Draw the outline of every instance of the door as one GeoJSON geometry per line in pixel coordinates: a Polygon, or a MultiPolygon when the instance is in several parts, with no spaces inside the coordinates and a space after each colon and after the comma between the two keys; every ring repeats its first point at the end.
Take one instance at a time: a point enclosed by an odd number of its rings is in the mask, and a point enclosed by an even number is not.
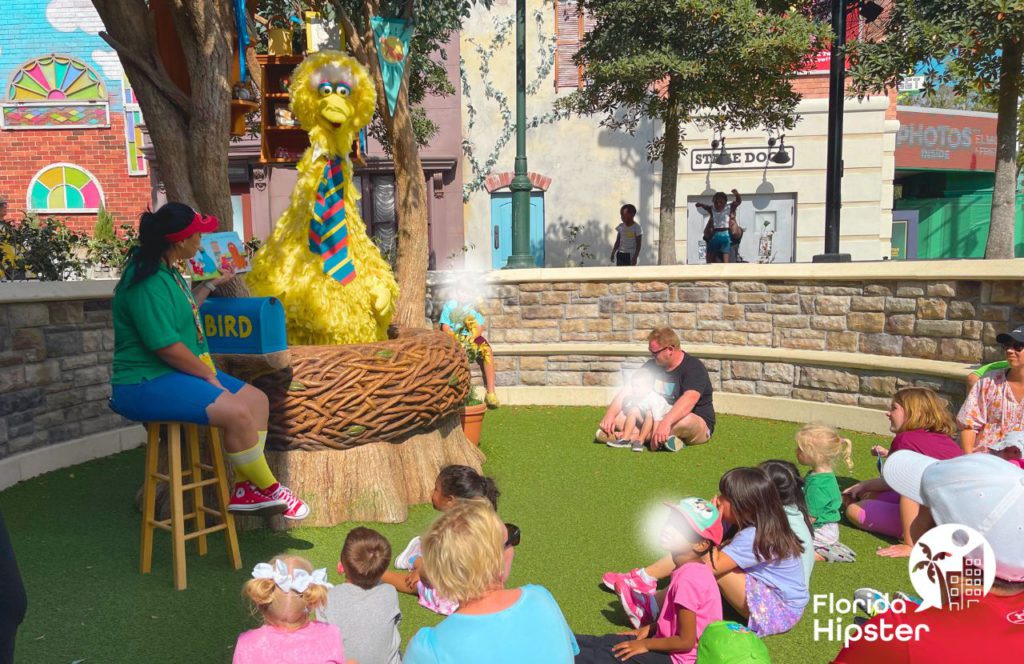
{"type": "MultiPolygon", "coordinates": [[[[741,193],[742,201],[737,211],[737,224],[745,230],[734,260],[750,263],[792,263],[795,259],[795,194],[747,195],[741,193]]],[[[690,196],[687,202],[687,264],[701,264],[706,262],[706,244],[703,239],[703,231],[709,215],[695,206],[697,202],[711,204],[710,196],[690,196]]]]}
{"type": "Polygon", "coordinates": [[[917,258],[917,233],[920,214],[918,210],[893,210],[892,219],[891,260],[912,260],[917,258]]]}
{"type": "MultiPolygon", "coordinates": [[[[512,252],[512,194],[508,192],[492,194],[490,243],[492,251],[492,269],[502,269],[506,267],[508,259],[512,252]]],[[[544,267],[544,203],[543,192],[531,192],[530,201],[530,250],[537,267],[544,267]]]]}

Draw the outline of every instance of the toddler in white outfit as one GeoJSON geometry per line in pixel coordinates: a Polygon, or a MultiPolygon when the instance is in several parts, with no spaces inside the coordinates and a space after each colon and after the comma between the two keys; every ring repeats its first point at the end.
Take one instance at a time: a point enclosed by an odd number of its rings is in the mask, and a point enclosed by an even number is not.
{"type": "Polygon", "coordinates": [[[609,440],[607,444],[612,447],[629,447],[636,452],[643,452],[644,444],[648,442],[655,426],[669,411],[670,407],[664,397],[654,391],[654,378],[648,371],[638,370],[632,376],[630,382],[630,392],[623,403],[622,413],[626,416],[621,438],[609,440]]]}

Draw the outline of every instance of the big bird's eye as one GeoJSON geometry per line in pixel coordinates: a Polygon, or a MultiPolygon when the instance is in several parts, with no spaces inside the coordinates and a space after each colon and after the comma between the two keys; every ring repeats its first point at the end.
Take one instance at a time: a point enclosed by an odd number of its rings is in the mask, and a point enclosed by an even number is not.
{"type": "Polygon", "coordinates": [[[318,87],[318,92],[321,97],[326,97],[334,92],[334,90],[331,83],[327,82],[322,82],[318,87]]]}
{"type": "Polygon", "coordinates": [[[335,83],[334,91],[338,94],[344,96],[348,96],[351,92],[350,86],[348,84],[339,82],[340,83],[335,83]]]}

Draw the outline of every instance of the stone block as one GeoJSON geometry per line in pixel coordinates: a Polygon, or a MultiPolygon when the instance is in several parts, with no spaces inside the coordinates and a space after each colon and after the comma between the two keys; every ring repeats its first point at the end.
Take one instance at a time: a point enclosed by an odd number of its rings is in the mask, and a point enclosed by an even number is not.
{"type": "Polygon", "coordinates": [[[683,287],[678,289],[676,299],[681,302],[692,302],[696,303],[701,302],[708,302],[709,298],[707,290],[693,287],[683,287]]]}
{"type": "Polygon", "coordinates": [[[946,317],[947,303],[945,300],[934,298],[921,298],[917,300],[917,307],[916,314],[919,319],[934,320],[941,320],[946,317]]]}
{"type": "Polygon", "coordinates": [[[661,303],[643,302],[624,302],[624,311],[627,313],[646,313],[651,314],[663,312],[663,306],[661,303]]]}
{"type": "Polygon", "coordinates": [[[582,386],[584,374],[577,372],[550,372],[548,375],[548,380],[547,384],[557,386],[582,386]]]}
{"type": "Polygon", "coordinates": [[[766,310],[767,313],[775,315],[799,315],[801,312],[801,307],[797,304],[776,304],[772,303],[767,305],[766,310]]]}
{"type": "Polygon", "coordinates": [[[986,346],[992,346],[996,344],[996,337],[1003,331],[1001,325],[999,329],[991,323],[983,323],[982,340],[986,346]]]}
{"type": "Polygon", "coordinates": [[[939,355],[938,359],[946,361],[968,362],[972,363],[980,361],[982,357],[984,349],[983,344],[979,341],[975,341],[960,339],[944,339],[940,341],[939,350],[939,355]]]}
{"type": "Polygon", "coordinates": [[[714,319],[699,319],[696,327],[700,330],[725,331],[731,331],[733,328],[733,323],[729,321],[714,319]]]}
{"type": "Polygon", "coordinates": [[[6,306],[7,323],[9,327],[13,328],[26,327],[38,327],[48,325],[50,322],[48,305],[45,303],[14,303],[6,306]]]}
{"type": "Polygon", "coordinates": [[[556,283],[553,283],[548,290],[572,291],[576,291],[578,288],[578,284],[573,282],[560,282],[556,283]]]}
{"type": "Polygon", "coordinates": [[[105,365],[98,365],[96,366],[75,370],[72,375],[72,383],[75,389],[104,383],[110,380],[110,367],[105,365]]]}
{"type": "Polygon", "coordinates": [[[768,292],[773,293],[797,293],[797,286],[788,284],[768,284],[767,287],[768,292]]]}
{"type": "Polygon", "coordinates": [[[811,319],[806,315],[776,315],[773,322],[776,328],[808,328],[811,319]]]}
{"type": "Polygon", "coordinates": [[[585,332],[587,329],[587,321],[583,319],[568,319],[564,320],[558,321],[558,328],[563,332],[585,332]]]}
{"type": "Polygon", "coordinates": [[[518,358],[505,356],[494,356],[494,367],[497,372],[515,370],[518,358]]]}
{"type": "Polygon", "coordinates": [[[852,296],[859,295],[863,292],[859,284],[857,285],[838,286],[840,285],[826,286],[822,287],[821,292],[827,295],[852,296]]]}
{"type": "Polygon", "coordinates": [[[721,385],[721,389],[723,392],[727,392],[743,394],[754,394],[756,390],[756,384],[754,381],[738,380],[722,380],[721,385]]]}
{"type": "Polygon", "coordinates": [[[753,322],[765,322],[770,324],[773,319],[773,315],[764,311],[754,311],[752,306],[748,306],[746,309],[746,320],[753,322]]]}
{"type": "Polygon", "coordinates": [[[771,295],[767,293],[736,293],[733,300],[737,304],[759,304],[771,302],[771,295]]]}
{"type": "Polygon", "coordinates": [[[708,301],[718,303],[728,303],[730,294],[727,287],[719,287],[715,288],[710,288],[708,295],[708,301]]]}
{"type": "Polygon", "coordinates": [[[881,312],[885,310],[885,298],[881,296],[855,296],[851,298],[850,307],[851,311],[866,312],[881,312]]]}
{"type": "Polygon", "coordinates": [[[25,367],[21,365],[9,366],[11,367],[0,368],[0,394],[8,393],[21,389],[26,386],[26,382],[25,367]]]}
{"type": "Polygon", "coordinates": [[[733,379],[754,380],[759,380],[762,376],[762,367],[760,362],[736,361],[730,361],[728,373],[733,379]]]}
{"type": "MultiPolygon", "coordinates": [[[[534,343],[550,343],[560,341],[560,331],[556,328],[535,328],[531,330],[530,341],[534,343]]],[[[573,334],[581,334],[579,333],[570,333],[573,334]]],[[[597,340],[595,339],[586,339],[589,340],[597,340]]]]}
{"type": "Polygon", "coordinates": [[[697,307],[697,317],[701,320],[721,320],[723,305],[715,303],[713,304],[699,304],[697,307]]]}
{"type": "Polygon", "coordinates": [[[102,340],[103,330],[88,330],[82,332],[82,350],[87,353],[96,352],[102,350],[102,340]]]}
{"type": "Polygon", "coordinates": [[[925,295],[925,290],[921,285],[916,282],[900,282],[897,287],[896,294],[899,297],[911,297],[915,298],[925,295]]]}
{"type": "Polygon", "coordinates": [[[765,381],[779,383],[788,383],[792,384],[794,380],[795,368],[793,365],[782,363],[763,363],[763,378],[765,381]]]}
{"type": "Polygon", "coordinates": [[[726,305],[722,305],[722,317],[726,320],[740,320],[743,318],[744,308],[740,305],[728,304],[726,305]]]}
{"type": "Polygon", "coordinates": [[[976,314],[974,305],[971,302],[959,300],[955,300],[948,303],[947,314],[948,318],[965,320],[974,318],[976,314]]]}
{"type": "Polygon", "coordinates": [[[524,292],[519,295],[518,302],[519,306],[532,306],[541,304],[541,294],[538,292],[524,292]]]}
{"type": "Polygon", "coordinates": [[[807,387],[821,389],[830,391],[857,392],[860,385],[858,376],[850,372],[839,370],[814,367],[803,367],[800,371],[800,375],[798,383],[801,387],[807,387]]]}
{"type": "Polygon", "coordinates": [[[547,371],[519,371],[519,377],[521,384],[538,386],[547,384],[547,371]]]}
{"type": "Polygon", "coordinates": [[[595,297],[601,297],[609,294],[609,288],[608,284],[598,283],[582,283],[579,287],[578,293],[580,297],[586,298],[595,297]]]}
{"type": "Polygon", "coordinates": [[[893,295],[893,289],[887,285],[875,284],[869,284],[864,287],[864,291],[865,295],[874,296],[883,296],[887,297],[893,295]]]}
{"type": "Polygon", "coordinates": [[[824,402],[826,398],[826,393],[820,390],[794,388],[791,392],[791,397],[795,399],[816,402],[824,402]]]}
{"type": "Polygon", "coordinates": [[[861,407],[887,411],[891,403],[891,397],[877,396],[869,396],[861,395],[858,399],[857,405],[861,406],[861,407]]]}
{"type": "Polygon", "coordinates": [[[585,386],[617,386],[620,382],[620,376],[616,373],[587,373],[582,375],[582,384],[585,386]]]}
{"type": "Polygon", "coordinates": [[[632,318],[627,315],[618,314],[612,316],[611,319],[613,329],[620,330],[632,329],[632,318]]]}
{"type": "MultiPolygon", "coordinates": [[[[528,343],[532,341],[532,329],[514,328],[512,329],[504,330],[505,334],[505,342],[512,343],[528,343]]],[[[489,333],[492,335],[498,330],[494,330],[489,333]]]]}
{"type": "Polygon", "coordinates": [[[644,338],[653,328],[664,326],[668,323],[668,317],[663,314],[639,314],[634,316],[633,326],[635,330],[642,331],[644,338]]]}
{"type": "MultiPolygon", "coordinates": [[[[539,305],[537,306],[528,306],[523,308],[522,315],[523,319],[536,319],[559,320],[563,318],[563,308],[559,306],[549,305],[539,305]]],[[[589,306],[593,307],[593,317],[597,316],[597,305],[575,305],[578,306],[589,306]]],[[[577,316],[566,316],[569,317],[579,317],[577,316]]]]}
{"type": "Polygon", "coordinates": [[[764,381],[758,381],[756,385],[756,393],[760,395],[779,397],[790,397],[793,391],[792,385],[787,383],[768,382],[764,381]]]}
{"type": "Polygon", "coordinates": [[[915,333],[917,336],[936,337],[957,337],[961,336],[962,330],[962,323],[958,321],[934,320],[918,320],[915,324],[915,333]]]}
{"type": "Polygon", "coordinates": [[[846,329],[847,320],[845,316],[821,316],[817,315],[811,317],[810,322],[811,328],[816,330],[835,331],[841,331],[846,329]]]}
{"type": "Polygon", "coordinates": [[[697,314],[693,313],[671,313],[668,318],[669,324],[672,328],[677,330],[692,329],[696,327],[697,319],[697,314]]]}
{"type": "Polygon", "coordinates": [[[771,322],[751,321],[744,320],[735,322],[735,330],[743,332],[770,333],[773,328],[771,322]]]}
{"type": "Polygon", "coordinates": [[[609,293],[615,295],[623,295],[629,293],[633,291],[632,284],[630,283],[613,283],[608,285],[609,293]]]}
{"type": "Polygon", "coordinates": [[[984,321],[1001,322],[1006,322],[1010,320],[1011,307],[1007,306],[981,305],[978,309],[978,315],[980,319],[984,321]]]}
{"type": "Polygon", "coordinates": [[[746,341],[748,341],[748,335],[743,332],[731,332],[727,330],[720,330],[711,335],[715,343],[720,343],[724,345],[735,345],[739,346],[746,345],[746,341]]]}
{"type": "Polygon", "coordinates": [[[886,297],[885,311],[888,313],[912,313],[916,312],[917,306],[917,301],[913,298],[891,297],[886,297]]]}
{"type": "Polygon", "coordinates": [[[908,337],[904,339],[903,352],[904,356],[928,359],[935,359],[937,354],[938,346],[938,342],[933,339],[914,337],[908,337]]]}
{"type": "Polygon", "coordinates": [[[610,319],[604,318],[599,319],[587,319],[585,320],[587,332],[602,333],[612,332],[612,323],[610,319]]]}
{"type": "Polygon", "coordinates": [[[991,291],[990,302],[994,304],[1017,304],[1020,293],[1020,281],[998,281],[991,284],[991,291]]]}
{"type": "Polygon", "coordinates": [[[904,337],[887,334],[865,334],[860,337],[859,348],[860,352],[879,355],[896,356],[900,355],[904,337]]]}
{"type": "Polygon", "coordinates": [[[885,315],[882,313],[849,313],[848,318],[848,330],[869,333],[874,333],[883,332],[885,325],[885,315]]]}
{"type": "Polygon", "coordinates": [[[621,313],[625,311],[626,302],[619,297],[615,296],[607,296],[598,299],[599,312],[603,314],[617,313],[621,313]]]}
{"type": "Polygon", "coordinates": [[[860,397],[860,395],[853,393],[830,392],[826,394],[826,402],[844,405],[857,405],[860,397]]]}
{"type": "MultiPolygon", "coordinates": [[[[771,293],[771,302],[778,304],[799,304],[803,298],[797,293],[771,293]]],[[[810,298],[813,300],[812,296],[803,296],[806,298],[810,298]]]]}
{"type": "Polygon", "coordinates": [[[685,303],[673,302],[664,303],[663,308],[666,312],[678,313],[695,313],[697,304],[693,303],[685,303]]]}
{"type": "Polygon", "coordinates": [[[647,302],[667,303],[669,300],[669,293],[667,289],[663,290],[646,292],[640,294],[640,300],[647,302]]]}
{"type": "Polygon", "coordinates": [[[963,323],[963,330],[962,334],[965,339],[973,340],[977,340],[981,339],[983,329],[985,324],[980,321],[974,320],[965,320],[963,323]]]}
{"type": "Polygon", "coordinates": [[[522,283],[517,285],[520,292],[541,292],[549,289],[549,284],[544,282],[537,282],[533,283],[522,283]]]}
{"type": "Polygon", "coordinates": [[[546,305],[570,304],[571,294],[565,291],[547,291],[542,293],[541,294],[540,303],[546,305]]]}
{"type": "Polygon", "coordinates": [[[765,292],[769,289],[765,283],[757,281],[735,281],[730,284],[731,291],[738,292],[765,292]]]}
{"type": "Polygon", "coordinates": [[[749,333],[747,337],[747,344],[751,346],[768,347],[772,346],[773,340],[771,333],[749,333]]]}
{"type": "Polygon", "coordinates": [[[30,364],[25,365],[25,381],[30,385],[37,386],[44,385],[56,382],[60,380],[61,376],[59,361],[55,360],[48,360],[43,362],[30,364]]]}
{"type": "Polygon", "coordinates": [[[49,313],[49,319],[51,324],[71,324],[84,322],[84,310],[82,301],[58,301],[48,303],[49,313]]]}
{"type": "Polygon", "coordinates": [[[47,356],[52,357],[65,357],[71,355],[77,355],[83,353],[82,332],[73,331],[72,332],[46,333],[44,336],[47,356]]]}
{"type": "Polygon", "coordinates": [[[860,379],[860,389],[861,393],[866,394],[891,397],[898,388],[896,377],[886,376],[862,376],[860,379]]]}
{"type": "Polygon", "coordinates": [[[944,282],[935,282],[927,285],[926,290],[926,294],[930,297],[939,297],[948,298],[956,296],[956,282],[948,281],[944,282]]]}
{"type": "Polygon", "coordinates": [[[847,331],[848,332],[828,332],[826,336],[825,345],[826,349],[831,351],[850,352],[855,352],[858,350],[859,334],[847,331]]]}
{"type": "Polygon", "coordinates": [[[547,360],[545,357],[523,356],[519,358],[519,366],[520,370],[537,370],[544,371],[547,367],[547,360]]]}
{"type": "Polygon", "coordinates": [[[906,314],[890,315],[886,320],[885,331],[891,334],[906,335],[912,334],[914,330],[915,316],[906,314]]]}
{"type": "Polygon", "coordinates": [[[814,312],[822,316],[837,316],[845,314],[850,311],[850,298],[831,295],[818,295],[814,300],[814,312]]]}
{"type": "Polygon", "coordinates": [[[11,340],[11,349],[20,351],[33,350],[37,351],[44,356],[46,347],[44,334],[42,328],[22,328],[14,331],[11,340]]]}

